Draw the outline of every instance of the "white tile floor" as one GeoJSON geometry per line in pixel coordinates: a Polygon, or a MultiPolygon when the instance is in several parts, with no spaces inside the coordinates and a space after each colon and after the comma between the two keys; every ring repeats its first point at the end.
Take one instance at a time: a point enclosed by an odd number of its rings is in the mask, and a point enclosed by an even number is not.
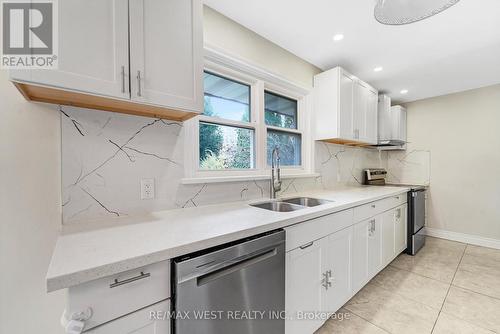
{"type": "Polygon", "coordinates": [[[418,334],[432,333],[439,334],[463,334],[500,333],[500,250],[475,246],[434,238],[427,238],[426,246],[414,257],[402,254],[374,278],[340,310],[344,315],[328,321],[315,334],[363,334],[367,333],[418,334]]]}

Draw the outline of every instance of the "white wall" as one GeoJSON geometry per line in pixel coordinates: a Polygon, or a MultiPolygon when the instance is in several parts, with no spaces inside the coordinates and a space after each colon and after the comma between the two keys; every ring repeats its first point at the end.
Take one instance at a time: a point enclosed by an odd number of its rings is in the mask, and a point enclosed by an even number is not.
{"type": "Polygon", "coordinates": [[[489,87],[408,103],[408,152],[430,152],[430,181],[428,227],[500,240],[500,84],[489,87]]]}
{"type": "Polygon", "coordinates": [[[204,6],[204,42],[209,45],[219,48],[244,58],[249,61],[292,81],[299,83],[306,87],[312,87],[313,83],[313,75],[321,72],[320,69],[305,61],[257,34],[208,7],[204,6]]]}
{"type": "Polygon", "coordinates": [[[7,71],[0,70],[0,212],[0,333],[60,333],[59,319],[63,308],[64,292],[46,294],[45,289],[45,277],[55,241],[61,227],[60,186],[60,126],[59,115],[49,106],[40,104],[28,103],[7,79],[7,71]]]}

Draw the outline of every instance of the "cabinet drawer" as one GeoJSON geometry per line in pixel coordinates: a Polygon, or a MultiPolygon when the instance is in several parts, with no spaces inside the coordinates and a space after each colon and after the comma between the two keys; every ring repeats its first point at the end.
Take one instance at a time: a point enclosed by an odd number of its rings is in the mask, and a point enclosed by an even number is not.
{"type": "Polygon", "coordinates": [[[132,312],[166,299],[170,297],[170,261],[163,261],[161,262],[89,282],[68,289],[68,293],[67,314],[84,311],[90,307],[92,311],[92,316],[86,323],[85,329],[89,329],[132,312]]]}
{"type": "Polygon", "coordinates": [[[87,334],[130,334],[134,333],[149,334],[170,334],[170,320],[168,316],[170,309],[170,299],[132,313],[121,318],[110,322],[89,331],[84,332],[87,334]]]}
{"type": "Polygon", "coordinates": [[[404,193],[396,195],[387,198],[387,200],[390,200],[390,208],[394,208],[399,206],[405,203],[407,203],[407,193],[404,193]]]}
{"type": "Polygon", "coordinates": [[[395,207],[399,206],[407,201],[407,197],[405,193],[389,197],[360,206],[354,208],[354,222],[359,222],[374,216],[395,207]]]}
{"type": "Polygon", "coordinates": [[[353,209],[349,209],[344,211],[321,217],[307,221],[285,228],[286,234],[286,251],[289,251],[324,237],[352,225],[353,219],[353,209]]]}

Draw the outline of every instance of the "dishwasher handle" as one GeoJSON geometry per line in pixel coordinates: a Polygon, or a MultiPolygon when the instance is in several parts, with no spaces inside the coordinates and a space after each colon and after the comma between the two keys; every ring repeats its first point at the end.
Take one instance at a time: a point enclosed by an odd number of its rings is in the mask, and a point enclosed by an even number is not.
{"type": "Polygon", "coordinates": [[[197,277],[197,286],[201,286],[210,282],[218,279],[222,277],[241,270],[245,268],[255,264],[266,260],[278,254],[277,247],[269,250],[252,255],[249,255],[235,259],[231,261],[228,261],[227,265],[218,268],[210,272],[197,277]]]}

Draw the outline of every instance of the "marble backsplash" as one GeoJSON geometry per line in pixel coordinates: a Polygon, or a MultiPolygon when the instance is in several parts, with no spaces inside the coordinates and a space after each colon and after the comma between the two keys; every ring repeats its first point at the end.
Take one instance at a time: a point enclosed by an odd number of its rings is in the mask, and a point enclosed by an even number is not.
{"type": "MultiPolygon", "coordinates": [[[[62,129],[62,170],[63,224],[70,224],[94,220],[107,217],[133,216],[155,211],[250,199],[269,198],[269,180],[255,181],[188,185],[180,184],[184,174],[183,163],[183,123],[70,107],[56,107],[60,110],[62,129]],[[140,181],[144,178],[155,178],[155,199],[140,200],[140,181]]],[[[363,168],[372,167],[387,167],[388,161],[386,152],[356,147],[350,147],[319,142],[315,144],[315,167],[320,177],[289,179],[284,180],[281,196],[312,189],[333,188],[345,185],[357,185],[361,182],[363,168]]]]}
{"type": "Polygon", "coordinates": [[[394,151],[388,153],[387,166],[388,173],[387,182],[392,183],[405,184],[430,185],[431,175],[430,171],[431,163],[431,151],[426,149],[418,148],[414,148],[410,142],[406,151],[394,151]]]}

